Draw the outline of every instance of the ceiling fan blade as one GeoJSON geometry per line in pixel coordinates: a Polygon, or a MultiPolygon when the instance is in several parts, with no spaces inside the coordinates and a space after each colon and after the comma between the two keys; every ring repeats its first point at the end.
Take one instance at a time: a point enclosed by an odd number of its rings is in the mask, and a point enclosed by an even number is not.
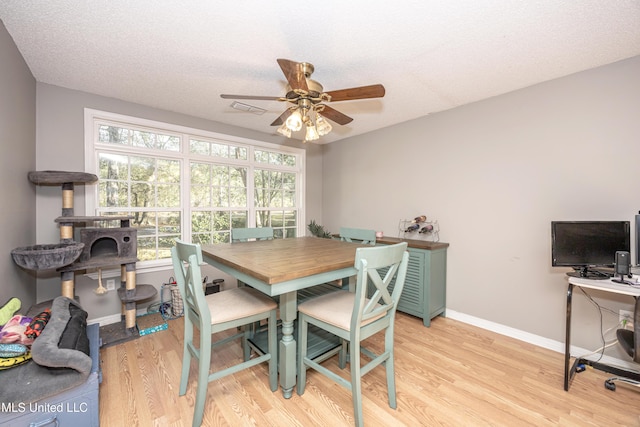
{"type": "Polygon", "coordinates": [[[327,95],[331,96],[331,102],[337,101],[352,100],[383,97],[385,94],[385,90],[384,86],[380,84],[364,86],[354,88],[344,89],[326,92],[327,95]]]}
{"type": "Polygon", "coordinates": [[[286,109],[275,121],[271,123],[271,126],[278,126],[282,125],[285,121],[292,113],[290,109],[286,109]]]}
{"type": "Polygon", "coordinates": [[[350,117],[326,105],[325,105],[321,112],[321,115],[328,119],[329,119],[340,125],[345,125],[354,120],[350,117]]]}
{"type": "Polygon", "coordinates": [[[308,88],[305,75],[299,63],[290,60],[284,59],[276,59],[283,72],[289,84],[293,90],[300,89],[308,92],[308,88]]]}
{"type": "Polygon", "coordinates": [[[255,100],[276,101],[280,100],[281,98],[280,97],[266,96],[257,96],[237,95],[221,94],[220,97],[224,99],[238,99],[255,100]]]}

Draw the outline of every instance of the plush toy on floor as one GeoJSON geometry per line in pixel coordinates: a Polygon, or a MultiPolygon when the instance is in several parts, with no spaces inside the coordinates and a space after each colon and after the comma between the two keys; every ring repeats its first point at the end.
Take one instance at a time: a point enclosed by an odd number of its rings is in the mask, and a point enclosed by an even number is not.
{"type": "Polygon", "coordinates": [[[21,301],[17,298],[12,298],[0,308],[0,326],[4,326],[21,307],[21,301]]]}

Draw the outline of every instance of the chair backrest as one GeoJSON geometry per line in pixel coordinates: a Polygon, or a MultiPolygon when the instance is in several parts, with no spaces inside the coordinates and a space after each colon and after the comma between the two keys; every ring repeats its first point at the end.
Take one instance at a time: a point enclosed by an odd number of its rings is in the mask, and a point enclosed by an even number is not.
{"type": "Polygon", "coordinates": [[[353,228],[341,227],[339,232],[341,240],[351,242],[356,241],[359,243],[366,244],[375,245],[376,241],[376,234],[375,230],[353,228]]]}
{"type": "Polygon", "coordinates": [[[257,228],[233,228],[231,231],[232,242],[246,242],[250,240],[270,240],[274,238],[274,231],[272,227],[261,227],[257,228]]]}
{"type": "Polygon", "coordinates": [[[175,246],[171,248],[172,259],[174,271],[174,275],[185,305],[185,316],[189,316],[192,322],[202,325],[204,321],[210,323],[210,320],[200,320],[202,319],[211,319],[209,308],[206,302],[202,282],[202,275],[200,266],[203,262],[201,247],[199,244],[191,244],[176,240],[175,246]]]}
{"type": "Polygon", "coordinates": [[[356,249],[355,266],[357,270],[356,299],[351,321],[351,331],[355,330],[368,321],[372,322],[380,318],[386,318],[392,324],[398,302],[404,286],[408,264],[409,255],[406,241],[392,245],[380,245],[369,248],[360,248],[356,249]],[[395,276],[394,290],[389,294],[389,286],[395,276]],[[374,290],[372,294],[368,296],[368,289],[374,290]]]}

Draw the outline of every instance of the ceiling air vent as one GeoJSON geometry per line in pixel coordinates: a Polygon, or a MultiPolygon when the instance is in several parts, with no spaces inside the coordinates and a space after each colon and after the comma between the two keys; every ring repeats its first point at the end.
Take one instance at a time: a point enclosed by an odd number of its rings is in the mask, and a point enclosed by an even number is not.
{"type": "Polygon", "coordinates": [[[262,115],[266,110],[264,109],[240,102],[234,101],[231,105],[231,107],[237,110],[243,111],[258,115],[262,115]]]}

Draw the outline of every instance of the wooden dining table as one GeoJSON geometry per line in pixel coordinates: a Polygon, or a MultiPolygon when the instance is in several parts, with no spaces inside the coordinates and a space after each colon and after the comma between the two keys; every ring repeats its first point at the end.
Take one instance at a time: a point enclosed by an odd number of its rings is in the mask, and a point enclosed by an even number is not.
{"type": "Polygon", "coordinates": [[[201,246],[205,262],[270,296],[279,296],[280,317],[282,322],[282,337],[279,344],[279,360],[280,384],[285,398],[290,398],[296,383],[296,342],[293,334],[294,324],[297,314],[297,291],[313,286],[349,277],[353,278],[357,273],[354,265],[356,248],[370,246],[356,243],[344,242],[339,240],[311,237],[294,238],[220,244],[201,246]]]}

